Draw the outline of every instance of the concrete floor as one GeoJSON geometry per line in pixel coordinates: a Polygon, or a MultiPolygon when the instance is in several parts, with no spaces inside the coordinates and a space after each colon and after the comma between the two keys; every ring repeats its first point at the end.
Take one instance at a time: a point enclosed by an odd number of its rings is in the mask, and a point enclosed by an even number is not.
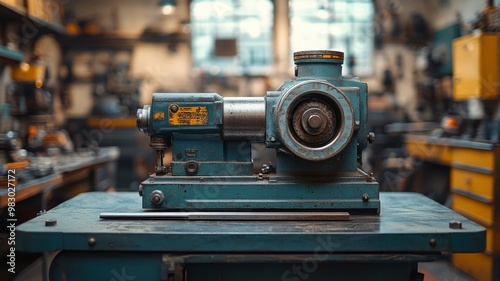
{"type": "MultiPolygon", "coordinates": [[[[475,279],[464,273],[452,267],[449,262],[445,261],[433,261],[435,262],[419,263],[419,271],[425,275],[424,281],[475,281],[475,279]]],[[[13,281],[47,281],[42,279],[42,260],[38,258],[38,260],[16,277],[13,281]]],[[[55,254],[49,254],[48,257],[49,262],[54,258],[55,254]]]]}

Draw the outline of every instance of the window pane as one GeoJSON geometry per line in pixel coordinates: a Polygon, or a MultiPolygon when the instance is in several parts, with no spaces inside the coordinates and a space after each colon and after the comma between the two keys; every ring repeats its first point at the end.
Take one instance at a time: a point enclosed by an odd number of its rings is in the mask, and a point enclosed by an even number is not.
{"type": "MultiPolygon", "coordinates": [[[[366,75],[371,74],[371,58],[373,50],[373,38],[371,37],[373,26],[373,18],[374,8],[371,0],[290,0],[291,44],[291,48],[293,52],[297,51],[319,49],[328,49],[345,52],[345,63],[350,56],[354,56],[356,64],[352,72],[355,75],[366,75]]],[[[351,72],[344,62],[343,73],[347,74],[351,72]]]]}
{"type": "Polygon", "coordinates": [[[221,74],[264,74],[270,72],[272,60],[272,43],[273,5],[271,0],[192,0],[191,5],[192,49],[194,66],[207,71],[217,66],[221,74]],[[237,52],[235,57],[219,57],[215,55],[215,39],[235,39],[237,52]]]}

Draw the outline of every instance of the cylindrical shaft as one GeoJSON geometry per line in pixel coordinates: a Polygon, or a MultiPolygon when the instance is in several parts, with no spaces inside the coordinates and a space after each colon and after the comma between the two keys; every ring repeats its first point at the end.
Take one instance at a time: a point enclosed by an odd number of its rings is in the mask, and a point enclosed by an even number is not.
{"type": "Polygon", "coordinates": [[[223,115],[224,113],[223,122],[223,138],[227,140],[254,140],[252,141],[264,140],[265,136],[266,120],[265,116],[266,108],[265,97],[226,97],[223,101],[224,106],[223,115]]]}

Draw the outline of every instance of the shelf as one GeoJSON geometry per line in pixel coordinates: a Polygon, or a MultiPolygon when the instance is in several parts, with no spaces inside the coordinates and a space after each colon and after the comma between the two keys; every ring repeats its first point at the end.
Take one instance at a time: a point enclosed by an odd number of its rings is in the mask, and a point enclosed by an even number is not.
{"type": "Polygon", "coordinates": [[[18,20],[28,16],[26,10],[20,7],[13,6],[2,2],[0,2],[0,15],[2,16],[2,20],[18,20]]]}
{"type": "Polygon", "coordinates": [[[69,35],[61,36],[60,40],[61,46],[67,48],[90,49],[100,49],[104,48],[123,49],[132,49],[137,43],[155,43],[174,44],[188,42],[188,36],[177,34],[147,34],[139,36],[122,35],[100,34],[93,35],[91,34],[69,35]]]}
{"type": "Polygon", "coordinates": [[[0,61],[4,61],[8,63],[13,63],[20,62],[22,61],[24,57],[24,53],[20,51],[10,49],[4,46],[0,46],[0,61]]]}
{"type": "Polygon", "coordinates": [[[20,7],[13,6],[2,2],[0,2],[0,18],[4,21],[16,21],[25,25],[24,28],[30,32],[30,37],[35,37],[37,32],[46,33],[55,33],[60,34],[64,33],[64,27],[59,24],[50,23],[29,15],[26,10],[20,7]]]}

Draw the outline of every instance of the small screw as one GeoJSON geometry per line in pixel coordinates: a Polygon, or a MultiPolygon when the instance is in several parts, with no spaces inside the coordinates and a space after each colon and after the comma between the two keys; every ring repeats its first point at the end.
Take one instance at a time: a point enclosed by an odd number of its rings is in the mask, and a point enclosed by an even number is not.
{"type": "Polygon", "coordinates": [[[429,245],[434,248],[435,246],[436,248],[437,242],[433,237],[431,240],[430,238],[429,245]]]}
{"type": "Polygon", "coordinates": [[[185,163],[184,166],[185,173],[189,176],[193,176],[197,174],[199,169],[199,166],[197,162],[195,161],[189,161],[185,163]]]}
{"type": "Polygon", "coordinates": [[[365,192],[362,196],[363,203],[364,202],[368,202],[369,200],[369,195],[366,193],[365,192]]]}
{"type": "Polygon", "coordinates": [[[258,177],[259,180],[263,180],[263,175],[264,174],[260,173],[259,172],[258,177]]]}
{"type": "Polygon", "coordinates": [[[176,156],[177,159],[181,159],[182,158],[182,154],[181,153],[177,153],[176,156]]]}
{"type": "Polygon", "coordinates": [[[57,224],[57,220],[53,219],[48,219],[46,220],[45,221],[45,226],[55,226],[57,224]]]}
{"type": "Polygon", "coordinates": [[[369,143],[373,143],[375,141],[376,137],[374,132],[369,132],[367,136],[367,139],[369,143]]]}
{"type": "Polygon", "coordinates": [[[158,205],[159,205],[164,201],[165,197],[161,190],[155,190],[151,193],[150,198],[150,200],[153,204],[158,205]]]}
{"type": "Polygon", "coordinates": [[[88,245],[92,247],[95,246],[97,241],[96,240],[94,237],[90,237],[88,240],[88,245]]]}
{"type": "Polygon", "coordinates": [[[462,223],[459,221],[452,221],[450,222],[449,223],[449,228],[454,229],[462,229],[462,223]]]}
{"type": "Polygon", "coordinates": [[[176,113],[178,110],[178,106],[176,105],[171,105],[170,107],[170,111],[174,113],[176,113]]]}
{"type": "Polygon", "coordinates": [[[273,136],[271,136],[270,139],[271,142],[275,142],[276,140],[277,139],[273,136]]]}

